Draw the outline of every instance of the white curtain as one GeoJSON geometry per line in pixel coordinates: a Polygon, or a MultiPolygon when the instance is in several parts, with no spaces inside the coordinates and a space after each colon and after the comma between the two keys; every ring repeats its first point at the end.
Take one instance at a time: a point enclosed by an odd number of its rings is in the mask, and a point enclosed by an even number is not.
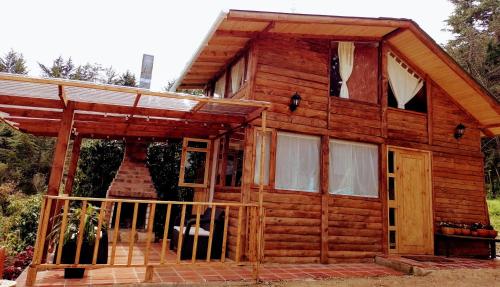
{"type": "Polygon", "coordinates": [[[214,98],[224,98],[225,90],[225,83],[226,75],[225,73],[216,81],[214,91],[214,98]]]}
{"type": "MultiPolygon", "coordinates": [[[[256,140],[255,156],[254,179],[254,183],[258,185],[260,184],[260,162],[261,150],[262,132],[258,130],[256,140]]],[[[265,138],[265,143],[264,166],[264,184],[267,185],[269,184],[269,178],[270,156],[270,149],[271,133],[266,131],[265,138]]]]}
{"type": "Polygon", "coordinates": [[[330,140],[329,192],[333,194],[352,195],[370,197],[378,197],[378,147],[374,145],[335,140],[330,140]]]}
{"type": "Polygon", "coordinates": [[[340,98],[349,98],[349,94],[348,89],[347,82],[351,74],[353,69],[354,59],[354,51],[355,47],[353,42],[338,42],[339,67],[339,71],[342,82],[340,93],[340,98]]]}
{"type": "Polygon", "coordinates": [[[244,81],[244,77],[245,59],[241,58],[237,63],[232,66],[231,71],[231,84],[232,92],[233,94],[237,92],[240,88],[244,81]]]}
{"type": "Polygon", "coordinates": [[[276,163],[276,188],[286,190],[309,191],[319,191],[320,149],[320,137],[302,135],[289,133],[278,133],[277,140],[276,163]]]}
{"type": "Polygon", "coordinates": [[[387,62],[387,69],[389,78],[389,82],[395,97],[398,103],[398,108],[403,109],[405,108],[405,104],[409,102],[418,92],[423,86],[423,81],[419,78],[415,77],[414,73],[411,73],[400,64],[396,60],[390,53],[388,53],[387,62]]]}

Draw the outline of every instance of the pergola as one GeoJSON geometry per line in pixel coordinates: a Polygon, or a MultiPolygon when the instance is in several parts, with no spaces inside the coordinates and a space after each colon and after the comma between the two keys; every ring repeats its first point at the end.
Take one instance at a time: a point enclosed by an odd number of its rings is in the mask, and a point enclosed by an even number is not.
{"type": "Polygon", "coordinates": [[[71,189],[82,138],[117,138],[134,137],[141,140],[159,141],[169,138],[195,137],[200,138],[213,138],[236,128],[240,127],[261,116],[265,117],[265,112],[271,105],[266,102],[230,99],[217,99],[171,92],[156,92],[144,89],[61,79],[37,78],[10,74],[0,73],[0,118],[14,128],[30,134],[57,137],[56,145],[48,189],[48,195],[57,195],[62,177],[65,157],[71,136],[75,138],[65,191],[71,189]]]}

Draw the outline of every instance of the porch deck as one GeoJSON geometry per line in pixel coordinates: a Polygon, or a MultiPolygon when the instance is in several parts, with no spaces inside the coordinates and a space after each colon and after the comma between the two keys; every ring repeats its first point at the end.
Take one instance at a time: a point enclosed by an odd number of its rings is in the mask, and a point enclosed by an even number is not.
{"type": "MultiPolygon", "coordinates": [[[[390,268],[372,263],[360,263],[358,264],[263,264],[260,269],[261,279],[267,281],[296,280],[315,280],[339,277],[356,277],[398,275],[404,274],[390,268]]],[[[152,283],[191,284],[213,283],[230,281],[237,282],[253,282],[252,266],[216,265],[212,266],[186,265],[172,265],[174,266],[155,267],[152,283]]],[[[64,279],[62,270],[55,270],[39,271],[35,286],[77,286],[123,284],[134,284],[144,282],[145,272],[145,267],[132,267],[128,268],[107,268],[88,270],[84,278],[80,279],[64,279]]],[[[117,244],[116,263],[126,263],[128,252],[128,244],[117,244]]],[[[143,262],[146,249],[145,244],[135,244],[133,254],[133,263],[143,262]]],[[[161,244],[155,243],[149,249],[151,262],[160,260],[161,244]]],[[[25,286],[26,271],[17,280],[18,286],[25,286]]],[[[170,250],[166,258],[167,262],[175,261],[175,254],[170,250]]]]}

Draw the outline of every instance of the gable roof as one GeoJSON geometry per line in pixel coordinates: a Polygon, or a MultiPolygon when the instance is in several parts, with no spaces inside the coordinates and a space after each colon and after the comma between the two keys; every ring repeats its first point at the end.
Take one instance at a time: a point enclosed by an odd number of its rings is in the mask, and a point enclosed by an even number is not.
{"type": "Polygon", "coordinates": [[[231,10],[220,14],[199,48],[180,76],[172,89],[201,89],[248,45],[249,41],[262,33],[280,34],[294,37],[357,40],[385,41],[404,56],[448,93],[459,105],[478,121],[487,135],[500,134],[500,107],[498,101],[494,98],[472,77],[465,71],[427,34],[413,21],[408,19],[347,17],[251,11],[231,10]]]}

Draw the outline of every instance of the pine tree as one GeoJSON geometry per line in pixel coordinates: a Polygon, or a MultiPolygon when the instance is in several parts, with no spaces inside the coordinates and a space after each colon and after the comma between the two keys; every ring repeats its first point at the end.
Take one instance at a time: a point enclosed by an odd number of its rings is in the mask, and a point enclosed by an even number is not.
{"type": "Polygon", "coordinates": [[[11,50],[2,58],[0,58],[0,72],[3,72],[17,74],[27,74],[28,72],[26,65],[26,62],[22,54],[11,50]]]}

